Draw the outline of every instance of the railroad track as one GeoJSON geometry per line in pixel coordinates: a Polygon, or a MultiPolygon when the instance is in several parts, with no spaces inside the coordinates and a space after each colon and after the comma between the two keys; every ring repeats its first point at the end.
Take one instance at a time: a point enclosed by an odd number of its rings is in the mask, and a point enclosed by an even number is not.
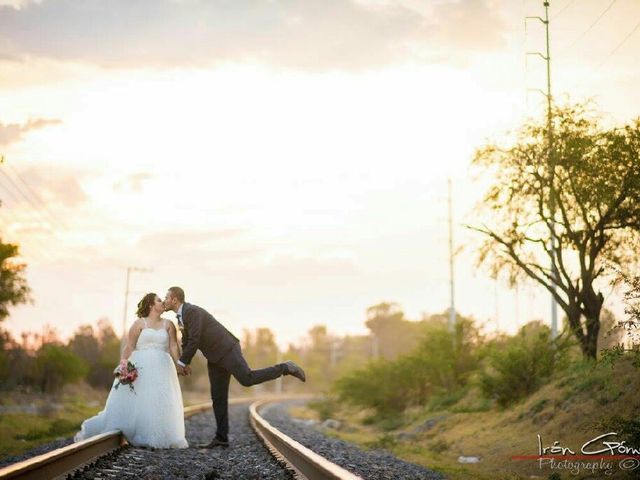
{"type": "MultiPolygon", "coordinates": [[[[87,466],[128,444],[120,431],[113,431],[16,463],[0,469],[0,480],[11,479],[35,479],[39,480],[61,478],[87,466]]],[[[260,414],[260,410],[269,404],[284,400],[282,397],[255,401],[249,408],[249,419],[252,428],[258,438],[278,461],[291,471],[295,478],[313,480],[329,479],[338,480],[355,480],[361,478],[334,464],[282,433],[267,422],[260,414]]],[[[211,411],[211,402],[187,407],[183,410],[186,418],[202,412],[211,411]]],[[[246,403],[247,399],[230,399],[230,405],[246,403]]]]}

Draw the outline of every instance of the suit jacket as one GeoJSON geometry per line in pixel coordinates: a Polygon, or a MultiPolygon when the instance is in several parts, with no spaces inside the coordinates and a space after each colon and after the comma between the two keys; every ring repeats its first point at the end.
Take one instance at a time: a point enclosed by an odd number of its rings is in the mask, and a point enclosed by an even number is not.
{"type": "Polygon", "coordinates": [[[184,326],[182,338],[182,354],[180,361],[186,365],[190,364],[193,357],[199,348],[210,363],[214,363],[220,360],[224,354],[240,341],[232,334],[209,313],[201,307],[187,303],[183,304],[181,320],[184,326]]]}

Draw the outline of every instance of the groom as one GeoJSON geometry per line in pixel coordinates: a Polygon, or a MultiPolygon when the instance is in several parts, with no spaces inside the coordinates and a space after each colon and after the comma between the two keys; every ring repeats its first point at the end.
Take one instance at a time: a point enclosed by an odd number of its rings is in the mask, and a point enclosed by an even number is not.
{"type": "Polygon", "coordinates": [[[283,375],[291,375],[304,382],[306,379],[304,371],[291,360],[267,368],[252,370],[248,365],[242,354],[239,340],[203,308],[185,302],[185,295],[182,288],[174,286],[168,289],[164,303],[165,312],[171,310],[176,313],[179,327],[182,332],[182,355],[177,363],[178,375],[191,375],[191,369],[189,365],[198,348],[207,359],[212,401],[217,428],[216,434],[211,442],[198,446],[202,448],[225,447],[229,445],[228,396],[230,378],[231,374],[244,386],[251,386],[275,379],[283,375]]]}

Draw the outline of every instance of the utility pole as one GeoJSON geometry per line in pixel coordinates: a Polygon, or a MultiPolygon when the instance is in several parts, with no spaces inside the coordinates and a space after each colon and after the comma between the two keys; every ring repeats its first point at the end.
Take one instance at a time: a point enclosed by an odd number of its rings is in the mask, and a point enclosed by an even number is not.
{"type": "Polygon", "coordinates": [[[455,332],[456,317],[455,306],[455,294],[454,271],[453,223],[452,192],[452,185],[451,178],[448,178],[448,216],[449,238],[449,262],[450,284],[450,299],[449,320],[448,324],[449,330],[452,334],[455,332]]]}
{"type": "MultiPolygon", "coordinates": [[[[3,165],[5,161],[5,159],[4,155],[0,154],[0,165],[3,165]]],[[[0,200],[0,207],[4,206],[3,205],[3,203],[1,199],[0,200]]]]}
{"type": "Polygon", "coordinates": [[[132,272],[150,272],[151,270],[146,268],[134,267],[127,267],[126,279],[125,296],[124,302],[123,325],[123,330],[121,341],[121,354],[126,344],[127,334],[127,326],[128,304],[128,300],[130,293],[130,277],[132,272]]]}
{"type": "Polygon", "coordinates": [[[519,289],[519,284],[516,283],[515,288],[515,318],[517,327],[520,328],[520,306],[519,304],[520,300],[519,289]]]}
{"type": "Polygon", "coordinates": [[[494,279],[494,297],[495,319],[495,324],[496,334],[498,334],[499,330],[499,301],[498,282],[498,278],[497,275],[494,279]]]}
{"type": "Polygon", "coordinates": [[[338,349],[338,342],[335,338],[331,340],[330,353],[330,365],[331,369],[334,369],[337,363],[338,349]]]}
{"type": "MultiPolygon", "coordinates": [[[[283,385],[282,376],[279,377],[275,379],[275,394],[278,395],[282,395],[283,391],[283,385]]],[[[279,347],[277,347],[277,359],[276,363],[279,364],[283,362],[283,356],[281,351],[279,347]]]]}
{"type": "MultiPolygon", "coordinates": [[[[539,52],[527,52],[527,55],[537,55],[545,60],[546,66],[547,87],[546,92],[538,89],[532,89],[539,91],[546,97],[547,103],[547,130],[548,152],[548,162],[551,167],[550,178],[550,192],[549,207],[552,218],[554,218],[556,209],[554,191],[553,187],[555,166],[553,151],[553,138],[551,78],[551,63],[549,33],[549,0],[544,0],[543,5],[545,9],[545,17],[533,16],[527,16],[525,20],[525,29],[527,19],[537,19],[543,23],[545,27],[546,49],[546,56],[539,52]]],[[[551,320],[552,338],[556,338],[558,330],[558,306],[555,298],[556,286],[558,279],[558,274],[557,263],[554,256],[558,243],[553,222],[551,222],[551,248],[552,256],[551,263],[552,275],[555,283],[552,286],[553,293],[551,295],[551,320]]]]}
{"type": "Polygon", "coordinates": [[[373,333],[372,338],[372,358],[374,359],[378,359],[379,357],[379,343],[377,335],[375,332],[371,332],[373,333]]]}

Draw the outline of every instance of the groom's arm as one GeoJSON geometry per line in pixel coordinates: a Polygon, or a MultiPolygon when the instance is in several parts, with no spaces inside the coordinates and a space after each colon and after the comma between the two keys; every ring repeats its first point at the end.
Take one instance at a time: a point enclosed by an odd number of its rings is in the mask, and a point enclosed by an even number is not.
{"type": "Polygon", "coordinates": [[[205,323],[205,312],[197,308],[189,320],[188,333],[185,340],[183,336],[183,351],[178,363],[184,366],[189,365],[199,346],[202,333],[205,323]]]}

